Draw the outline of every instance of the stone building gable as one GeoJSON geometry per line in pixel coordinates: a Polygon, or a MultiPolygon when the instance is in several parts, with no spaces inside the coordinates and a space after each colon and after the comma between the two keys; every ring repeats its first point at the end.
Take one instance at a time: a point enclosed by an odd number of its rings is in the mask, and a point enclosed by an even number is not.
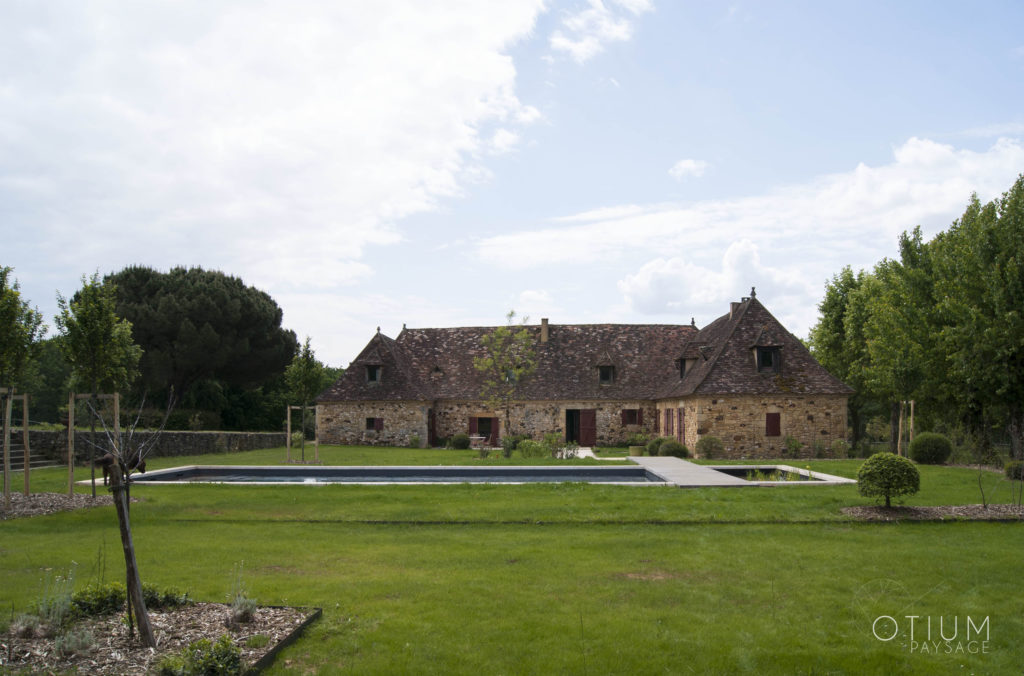
{"type": "Polygon", "coordinates": [[[339,380],[321,394],[317,401],[342,401],[346,400],[379,401],[410,400],[425,401],[431,398],[416,378],[411,359],[404,349],[394,340],[378,332],[346,370],[339,380]],[[379,367],[379,382],[369,382],[367,367],[379,367]]]}
{"type": "Polygon", "coordinates": [[[785,329],[754,296],[733,305],[729,313],[717,319],[696,334],[682,350],[684,357],[693,359],[692,365],[681,380],[678,374],[659,392],[659,398],[671,398],[699,394],[828,394],[849,395],[854,391],[833,376],[818,363],[800,341],[785,329]],[[758,369],[757,348],[774,349],[775,368],[758,369]]]}

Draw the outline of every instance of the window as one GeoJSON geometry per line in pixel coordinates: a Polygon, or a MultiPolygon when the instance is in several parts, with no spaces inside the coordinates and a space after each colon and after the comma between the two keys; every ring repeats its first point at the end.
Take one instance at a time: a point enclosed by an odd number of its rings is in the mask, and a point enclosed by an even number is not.
{"type": "Polygon", "coordinates": [[[366,379],[368,383],[379,383],[381,380],[381,375],[382,367],[379,365],[366,365],[366,379]]]}
{"type": "Polygon", "coordinates": [[[766,414],[765,435],[771,437],[781,436],[781,414],[777,412],[770,412],[766,414]]]}
{"type": "Polygon", "coordinates": [[[599,383],[603,385],[606,384],[611,384],[614,380],[614,366],[608,365],[599,366],[599,383]]]}
{"type": "Polygon", "coordinates": [[[365,430],[368,431],[377,431],[375,432],[383,431],[383,418],[376,418],[370,417],[365,419],[365,430]]]}
{"type": "Polygon", "coordinates": [[[780,362],[780,349],[777,347],[756,347],[757,368],[759,372],[779,372],[780,362]]]}
{"type": "Polygon", "coordinates": [[[621,411],[622,425],[643,425],[642,409],[624,409],[621,411]]]}

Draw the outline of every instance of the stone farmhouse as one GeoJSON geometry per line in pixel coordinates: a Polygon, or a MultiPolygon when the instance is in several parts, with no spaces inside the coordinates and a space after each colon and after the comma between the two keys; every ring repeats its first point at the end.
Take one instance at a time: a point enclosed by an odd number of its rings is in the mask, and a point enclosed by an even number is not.
{"type": "MultiPolygon", "coordinates": [[[[519,384],[511,416],[513,433],[539,437],[553,431],[582,446],[609,445],[623,442],[636,432],[673,437],[693,449],[700,438],[709,435],[722,439],[727,457],[778,457],[788,436],[805,444],[804,453],[847,436],[847,398],[854,391],[825,370],[796,337],[789,333],[756,298],[753,294],[731,304],[729,312],[700,329],[693,325],[551,325],[547,319],[528,327],[536,339],[537,370],[519,384]]],[[[504,412],[488,409],[481,399],[484,378],[473,366],[473,358],[482,354],[481,338],[494,327],[403,329],[395,340],[377,332],[339,380],[319,396],[316,411],[322,443],[407,445],[414,436],[429,446],[460,432],[487,438],[495,446],[503,434],[504,412]]]]}

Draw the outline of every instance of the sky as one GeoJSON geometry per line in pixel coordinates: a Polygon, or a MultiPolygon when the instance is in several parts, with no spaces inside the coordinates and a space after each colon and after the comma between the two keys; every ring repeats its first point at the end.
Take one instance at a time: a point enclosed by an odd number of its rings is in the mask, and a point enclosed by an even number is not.
{"type": "Polygon", "coordinates": [[[0,265],[12,267],[25,298],[42,311],[53,335],[57,292],[70,297],[84,276],[141,264],[165,271],[180,265],[220,270],[270,294],[283,309],[284,324],[331,366],[347,366],[379,328],[389,337],[409,328],[502,324],[509,309],[535,323],[709,323],[750,291],[797,336],[807,337],[827,282],[845,266],[863,270],[896,253],[899,234],[920,225],[927,239],[951,225],[975,193],[985,202],[1008,190],[1024,168],[1024,2],[1010,1],[696,2],[657,0],[376,0],[371,3],[299,0],[286,3],[240,1],[0,0],[0,265]]]}

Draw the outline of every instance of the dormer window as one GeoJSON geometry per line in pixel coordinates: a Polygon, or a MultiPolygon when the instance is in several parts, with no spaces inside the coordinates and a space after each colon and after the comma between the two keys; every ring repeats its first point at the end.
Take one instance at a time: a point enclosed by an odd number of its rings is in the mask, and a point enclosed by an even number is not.
{"type": "Polygon", "coordinates": [[[366,379],[367,383],[377,383],[381,382],[382,369],[381,365],[366,365],[366,379]]]}
{"type": "Polygon", "coordinates": [[[758,372],[769,373],[776,373],[780,371],[781,356],[779,347],[755,347],[758,372]]]}
{"type": "Polygon", "coordinates": [[[693,358],[681,358],[678,363],[679,363],[679,374],[681,379],[685,377],[688,372],[693,368],[697,361],[697,359],[693,358]]]}
{"type": "Polygon", "coordinates": [[[602,386],[614,383],[614,366],[610,365],[601,365],[599,368],[599,382],[602,386]]]}

